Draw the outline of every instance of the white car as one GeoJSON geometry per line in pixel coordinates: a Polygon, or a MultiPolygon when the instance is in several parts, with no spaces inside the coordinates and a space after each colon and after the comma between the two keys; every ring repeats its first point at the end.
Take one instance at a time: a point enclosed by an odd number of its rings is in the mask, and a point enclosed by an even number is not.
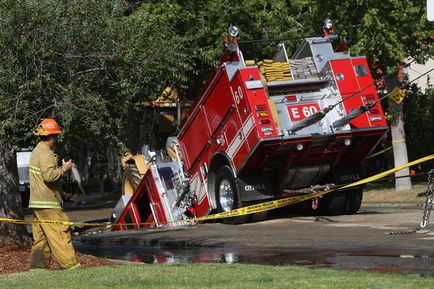
{"type": "Polygon", "coordinates": [[[17,164],[19,180],[19,190],[21,195],[23,206],[24,207],[28,207],[30,193],[29,180],[29,167],[31,151],[25,151],[23,152],[18,152],[16,153],[17,157],[17,164]]]}

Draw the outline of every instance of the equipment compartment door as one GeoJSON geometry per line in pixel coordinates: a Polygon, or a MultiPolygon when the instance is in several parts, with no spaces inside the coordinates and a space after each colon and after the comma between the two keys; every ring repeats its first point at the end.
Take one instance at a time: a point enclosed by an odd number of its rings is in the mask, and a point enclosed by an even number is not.
{"type": "Polygon", "coordinates": [[[335,79],[342,96],[345,95],[356,93],[360,90],[358,84],[352,64],[350,59],[342,59],[340,60],[332,60],[330,61],[335,79]]]}

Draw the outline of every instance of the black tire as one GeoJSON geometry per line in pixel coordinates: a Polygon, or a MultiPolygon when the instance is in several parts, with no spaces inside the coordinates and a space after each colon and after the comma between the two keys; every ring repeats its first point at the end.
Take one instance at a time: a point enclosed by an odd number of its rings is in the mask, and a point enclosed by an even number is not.
{"type": "Polygon", "coordinates": [[[346,214],[351,215],[356,214],[357,212],[360,208],[362,203],[363,195],[363,189],[352,189],[354,190],[345,191],[347,192],[346,209],[346,214]]]}
{"type": "Polygon", "coordinates": [[[346,213],[347,205],[347,196],[346,192],[342,191],[336,191],[338,192],[333,192],[325,195],[320,199],[318,207],[318,211],[320,214],[330,216],[343,215],[346,213]]]}
{"type": "Polygon", "coordinates": [[[134,193],[141,181],[141,176],[135,164],[127,164],[124,170],[122,184],[122,195],[133,195],[134,193]]]}
{"type": "MultiPolygon", "coordinates": [[[[240,200],[239,194],[234,177],[232,171],[229,166],[224,166],[218,169],[215,188],[216,197],[218,212],[224,212],[242,207],[242,204],[240,200]]],[[[243,215],[245,216],[240,216],[222,219],[222,222],[226,224],[240,224],[248,222],[250,215],[243,215]]]]}

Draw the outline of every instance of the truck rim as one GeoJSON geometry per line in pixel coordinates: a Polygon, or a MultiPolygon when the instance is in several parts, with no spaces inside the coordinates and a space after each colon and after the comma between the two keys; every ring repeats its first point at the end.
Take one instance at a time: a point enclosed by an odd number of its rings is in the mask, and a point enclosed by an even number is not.
{"type": "Polygon", "coordinates": [[[230,183],[227,179],[223,179],[220,184],[219,188],[220,204],[223,211],[228,211],[232,209],[234,202],[234,197],[232,188],[230,183]]]}

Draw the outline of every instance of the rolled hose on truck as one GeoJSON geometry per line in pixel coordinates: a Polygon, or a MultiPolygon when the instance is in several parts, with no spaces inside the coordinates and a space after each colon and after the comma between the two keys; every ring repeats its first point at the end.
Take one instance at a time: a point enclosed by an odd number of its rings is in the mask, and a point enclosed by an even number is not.
{"type": "MultiPolygon", "coordinates": [[[[347,189],[379,180],[396,172],[405,168],[429,161],[434,159],[434,154],[427,156],[411,162],[372,176],[335,189],[316,192],[308,195],[303,195],[280,199],[261,203],[244,207],[229,211],[191,219],[177,221],[185,224],[193,222],[197,222],[211,220],[241,216],[250,214],[259,213],[266,211],[283,207],[316,198],[320,197],[335,191],[347,189]]],[[[68,226],[81,227],[109,227],[114,226],[117,224],[109,223],[94,223],[72,222],[64,222],[45,220],[24,220],[5,218],[0,218],[0,222],[5,222],[19,224],[28,224],[45,223],[60,224],[68,226]]]]}

